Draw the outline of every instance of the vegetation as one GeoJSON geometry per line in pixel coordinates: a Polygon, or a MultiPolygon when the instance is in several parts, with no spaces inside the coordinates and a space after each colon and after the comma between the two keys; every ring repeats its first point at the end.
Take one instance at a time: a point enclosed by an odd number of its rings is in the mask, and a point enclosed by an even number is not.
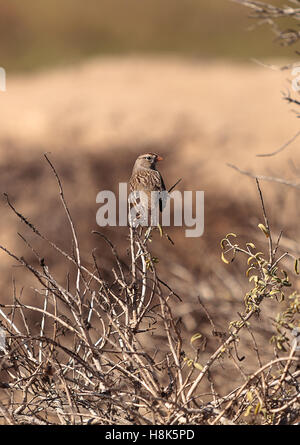
{"type": "Polygon", "coordinates": [[[88,5],[78,0],[45,0],[41,2],[30,0],[23,2],[16,0],[7,1],[1,0],[0,39],[1,65],[8,71],[30,70],[54,65],[72,63],[89,56],[136,53],[149,54],[163,54],[167,53],[211,59],[217,57],[247,61],[252,57],[287,56],[287,53],[273,46],[264,26],[258,30],[255,39],[245,31],[249,25],[242,9],[229,4],[227,0],[209,1],[187,0],[142,0],[89,0],[88,5]]]}

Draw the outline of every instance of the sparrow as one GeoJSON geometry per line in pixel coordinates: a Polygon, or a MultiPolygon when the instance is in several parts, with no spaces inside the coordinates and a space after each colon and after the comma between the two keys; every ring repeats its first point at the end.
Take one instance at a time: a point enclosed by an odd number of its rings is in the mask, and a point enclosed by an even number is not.
{"type": "Polygon", "coordinates": [[[134,165],[129,183],[130,189],[136,197],[133,200],[134,205],[137,206],[138,202],[136,198],[138,198],[140,204],[140,208],[145,212],[144,217],[147,213],[148,222],[152,212],[158,206],[161,213],[166,205],[166,198],[163,193],[162,197],[159,197],[158,202],[152,199],[151,198],[151,192],[163,192],[167,195],[165,184],[160,172],[156,168],[157,162],[164,160],[160,155],[153,153],[147,153],[139,156],[136,160],[134,165]],[[139,194],[139,192],[144,192],[144,194],[139,194]]]}

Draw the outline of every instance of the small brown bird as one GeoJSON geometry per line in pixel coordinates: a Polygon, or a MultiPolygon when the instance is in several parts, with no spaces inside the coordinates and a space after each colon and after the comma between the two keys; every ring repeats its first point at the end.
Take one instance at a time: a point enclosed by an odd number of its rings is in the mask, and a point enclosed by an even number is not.
{"type": "MultiPolygon", "coordinates": [[[[149,217],[149,213],[154,211],[156,206],[158,206],[161,213],[165,205],[166,197],[163,196],[159,197],[158,202],[151,200],[151,192],[164,192],[166,189],[163,179],[160,173],[156,168],[156,163],[163,160],[163,158],[157,154],[153,153],[147,153],[139,156],[136,160],[133,169],[129,184],[131,192],[135,193],[139,200],[142,208],[148,214],[147,218],[149,217]],[[139,192],[145,192],[139,196],[139,192]]],[[[138,203],[135,199],[135,205],[138,203]]]]}

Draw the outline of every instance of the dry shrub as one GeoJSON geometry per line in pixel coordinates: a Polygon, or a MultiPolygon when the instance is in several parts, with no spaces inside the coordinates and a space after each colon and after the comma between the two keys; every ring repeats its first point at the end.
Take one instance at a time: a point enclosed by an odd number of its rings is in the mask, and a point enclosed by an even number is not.
{"type": "MultiPolygon", "coordinates": [[[[291,290],[291,282],[280,264],[288,257],[288,253],[278,254],[279,239],[274,243],[258,181],[264,219],[258,226],[266,240],[266,253],[258,252],[253,242],[240,247],[235,234],[228,234],[221,242],[223,261],[228,265],[238,254],[246,257],[250,289],[244,297],[244,310],[238,313],[238,318],[219,330],[202,300],[198,298],[198,308],[210,325],[210,333],[195,332],[193,336],[187,336],[181,317],[174,317],[174,309],[182,303],[182,299],[157,273],[157,261],[150,249],[150,242],[141,231],[129,229],[127,261],[120,260],[117,247],[101,232],[94,232],[110,249],[113,262],[110,278],[104,277],[94,252],[90,253],[94,263],[89,268],[82,264],[80,245],[75,225],[68,207],[60,178],[50,159],[45,157],[58,183],[60,197],[72,237],[73,247],[71,252],[67,252],[49,239],[14,207],[6,194],[7,203],[15,214],[44,246],[42,253],[22,235],[23,240],[37,260],[33,263],[1,246],[4,251],[33,276],[35,283],[32,292],[39,296],[34,305],[23,302],[14,285],[11,302],[1,305],[1,383],[2,391],[0,409],[2,423],[13,424],[181,424],[292,424],[299,421],[299,372],[298,368],[300,295],[291,290]],[[274,356],[268,360],[257,342],[252,323],[268,300],[277,301],[279,314],[272,322],[275,328],[271,341],[274,345],[274,356]],[[68,266],[65,280],[56,277],[47,263],[47,249],[53,249],[68,266]],[[250,336],[258,364],[254,371],[245,369],[241,365],[247,353],[243,348],[244,336],[250,336]],[[224,366],[230,361],[240,375],[241,383],[237,386],[224,366]],[[216,381],[222,371],[228,383],[225,394],[219,395],[216,381]],[[205,356],[206,344],[212,337],[218,341],[216,347],[205,356]],[[36,323],[32,323],[31,313],[35,314],[36,323]],[[282,311],[282,299],[287,301],[282,311]]],[[[299,264],[295,260],[295,272],[299,273],[299,264]]],[[[159,261],[168,261],[166,253],[159,261]]]]}

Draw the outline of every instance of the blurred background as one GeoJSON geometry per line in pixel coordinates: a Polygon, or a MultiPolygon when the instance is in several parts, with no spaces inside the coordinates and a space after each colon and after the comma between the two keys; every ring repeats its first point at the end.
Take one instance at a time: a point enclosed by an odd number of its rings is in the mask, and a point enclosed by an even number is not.
{"type": "MultiPolygon", "coordinates": [[[[228,163],[261,175],[281,177],[294,181],[300,176],[300,158],[297,141],[275,157],[256,157],[257,154],[274,152],[298,131],[298,121],[291,106],[282,100],[282,92],[290,89],[291,72],[267,68],[261,64],[281,65],[295,60],[295,48],[278,46],[266,25],[255,28],[256,22],[248,18],[249,10],[226,0],[211,1],[193,0],[91,0],[84,2],[77,0],[10,1],[0,0],[0,64],[6,71],[7,90],[0,93],[0,190],[8,194],[14,206],[49,238],[67,251],[72,251],[71,235],[59,197],[56,181],[43,156],[47,151],[62,180],[66,197],[78,231],[83,263],[92,264],[91,250],[95,249],[101,267],[108,277],[112,261],[110,252],[91,231],[100,229],[96,224],[96,194],[103,189],[118,191],[118,183],[128,181],[135,158],[145,151],[157,152],[165,159],[160,168],[168,188],[182,177],[178,190],[205,190],[205,229],[202,238],[185,238],[183,228],[169,228],[174,245],[154,234],[152,246],[153,252],[159,259],[158,274],[181,295],[183,302],[173,310],[182,320],[189,336],[201,330],[210,333],[210,325],[198,305],[197,294],[203,298],[220,330],[243,308],[243,296],[249,287],[245,272],[245,258],[227,266],[220,260],[220,240],[229,232],[236,232],[242,241],[254,241],[262,251],[266,249],[264,236],[256,227],[263,217],[254,180],[228,168],[228,163]]],[[[282,246],[299,255],[297,244],[291,240],[299,239],[299,207],[295,190],[282,185],[264,182],[262,188],[271,225],[276,236],[283,229],[282,246]]],[[[64,281],[69,268],[46,246],[42,246],[12,213],[3,198],[1,203],[0,244],[35,263],[35,257],[18,236],[18,231],[40,251],[53,273],[64,281]]],[[[31,277],[8,256],[0,253],[1,301],[10,301],[13,291],[12,281],[15,280],[17,297],[39,301],[31,277]]],[[[118,247],[119,255],[124,261],[128,260],[127,228],[106,228],[102,230],[118,247]]],[[[256,332],[261,341],[270,337],[270,323],[257,321],[256,332]]],[[[266,320],[274,315],[271,302],[265,309],[266,320]]]]}
{"type": "Polygon", "coordinates": [[[6,1],[1,0],[0,39],[1,63],[10,71],[23,71],[73,63],[96,56],[112,55],[116,56],[132,54],[161,55],[171,54],[210,60],[216,58],[247,61],[249,57],[259,57],[286,56],[287,52],[273,45],[272,38],[266,31],[266,26],[261,26],[252,36],[249,30],[255,24],[247,19],[248,12],[242,7],[227,0],[208,1],[194,0],[142,0],[89,0],[88,5],[76,0],[65,0],[61,3],[57,0],[38,2],[31,0],[22,3],[17,0],[6,1]]]}

